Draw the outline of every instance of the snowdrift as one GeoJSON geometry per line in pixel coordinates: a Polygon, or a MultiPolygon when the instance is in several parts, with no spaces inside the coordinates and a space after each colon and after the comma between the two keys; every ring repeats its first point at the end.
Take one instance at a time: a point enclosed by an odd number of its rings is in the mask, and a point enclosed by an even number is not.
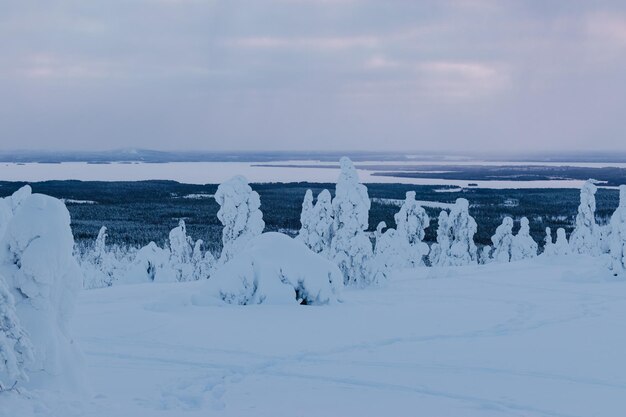
{"type": "Polygon", "coordinates": [[[343,278],[341,272],[336,265],[310,250],[301,242],[281,233],[269,232],[252,239],[240,253],[217,269],[207,283],[209,295],[215,296],[228,303],[241,305],[256,304],[284,304],[295,303],[311,305],[321,305],[338,301],[343,278]]]}

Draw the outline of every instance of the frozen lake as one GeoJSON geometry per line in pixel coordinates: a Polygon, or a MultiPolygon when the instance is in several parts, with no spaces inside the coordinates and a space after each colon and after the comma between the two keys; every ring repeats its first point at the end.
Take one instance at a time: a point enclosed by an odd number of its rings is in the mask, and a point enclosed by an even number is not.
{"type": "MultiPolygon", "coordinates": [[[[47,163],[0,163],[0,180],[33,182],[51,180],[118,181],[163,180],[174,180],[182,183],[197,184],[221,183],[235,175],[243,175],[251,182],[257,183],[318,182],[335,182],[339,174],[339,170],[334,164],[315,161],[281,161],[280,164],[293,166],[269,166],[274,163],[226,162],[182,162],[160,163],[126,163],[92,164],[83,162],[47,163]],[[320,165],[316,167],[301,166],[310,164],[320,165]]],[[[502,181],[486,181],[437,179],[437,172],[432,172],[434,178],[404,178],[372,175],[374,171],[359,169],[360,179],[365,183],[394,183],[424,185],[446,185],[466,187],[470,182],[476,184],[480,188],[579,188],[583,182],[578,180],[502,181]]],[[[561,165],[594,167],[607,166],[624,167],[626,164],[570,163],[546,163],[500,162],[452,162],[448,161],[436,162],[395,162],[371,161],[356,163],[361,167],[372,165],[400,165],[419,168],[424,165],[443,165],[447,164],[466,165],[561,165]]]]}

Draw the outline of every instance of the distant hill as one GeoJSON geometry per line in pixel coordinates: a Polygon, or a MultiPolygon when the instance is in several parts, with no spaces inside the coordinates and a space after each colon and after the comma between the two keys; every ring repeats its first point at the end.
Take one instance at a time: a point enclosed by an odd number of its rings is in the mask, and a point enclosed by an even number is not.
{"type": "Polygon", "coordinates": [[[313,160],[326,161],[337,161],[342,156],[348,156],[355,161],[457,161],[461,163],[465,161],[542,162],[626,162],[626,152],[567,152],[506,154],[500,153],[481,154],[475,153],[448,153],[429,151],[384,152],[368,151],[214,151],[164,151],[145,149],[120,149],[105,151],[36,151],[30,150],[0,151],[0,162],[25,163],[50,163],[73,162],[103,163],[118,162],[138,162],[155,163],[178,162],[257,162],[313,160]]]}

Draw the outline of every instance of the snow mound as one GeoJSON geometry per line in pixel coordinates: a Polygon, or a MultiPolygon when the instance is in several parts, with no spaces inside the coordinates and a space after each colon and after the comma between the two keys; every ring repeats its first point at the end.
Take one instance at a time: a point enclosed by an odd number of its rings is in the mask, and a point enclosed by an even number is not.
{"type": "Polygon", "coordinates": [[[207,283],[209,293],[228,303],[241,305],[256,304],[284,304],[295,303],[311,305],[320,305],[336,302],[339,298],[343,275],[336,265],[310,250],[301,242],[281,233],[269,232],[252,239],[240,253],[217,269],[207,283]]]}

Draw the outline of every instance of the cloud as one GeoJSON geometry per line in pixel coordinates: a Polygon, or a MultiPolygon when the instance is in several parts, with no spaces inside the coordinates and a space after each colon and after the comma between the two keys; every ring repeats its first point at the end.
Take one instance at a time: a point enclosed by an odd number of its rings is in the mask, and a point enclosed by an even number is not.
{"type": "Polygon", "coordinates": [[[380,39],[374,36],[345,36],[323,37],[276,37],[256,36],[231,39],[224,41],[225,45],[241,48],[260,49],[304,49],[329,50],[333,51],[338,50],[356,48],[373,48],[380,45],[380,39]]]}
{"type": "Polygon", "coordinates": [[[446,98],[459,99],[472,99],[500,92],[510,84],[510,75],[500,66],[485,63],[471,62],[441,61],[433,61],[416,65],[418,70],[424,90],[431,94],[446,98]]]}
{"type": "Polygon", "coordinates": [[[626,3],[618,0],[550,2],[523,2],[508,0],[269,0],[261,2],[245,0],[95,0],[87,2],[50,1],[46,2],[6,2],[0,15],[0,38],[11,40],[3,43],[0,58],[0,124],[4,130],[0,148],[16,142],[28,147],[51,146],[62,137],[66,146],[89,147],[89,140],[101,140],[113,147],[126,146],[162,147],[170,143],[190,148],[258,148],[260,140],[268,150],[285,145],[302,149],[321,146],[402,148],[414,144],[415,132],[435,138],[442,147],[460,147],[465,137],[480,138],[476,146],[507,146],[497,140],[498,132],[534,147],[587,143],[607,146],[624,141],[620,114],[626,106],[626,86],[622,81],[626,60],[626,3]],[[85,123],[76,124],[76,111],[85,123]]]}
{"type": "Polygon", "coordinates": [[[592,37],[609,46],[620,48],[626,48],[626,15],[603,13],[597,13],[588,17],[586,24],[587,33],[592,37]]]}
{"type": "Polygon", "coordinates": [[[400,62],[390,59],[380,55],[375,55],[366,60],[364,65],[366,69],[376,70],[387,69],[393,69],[398,68],[402,65],[400,62]]]}

